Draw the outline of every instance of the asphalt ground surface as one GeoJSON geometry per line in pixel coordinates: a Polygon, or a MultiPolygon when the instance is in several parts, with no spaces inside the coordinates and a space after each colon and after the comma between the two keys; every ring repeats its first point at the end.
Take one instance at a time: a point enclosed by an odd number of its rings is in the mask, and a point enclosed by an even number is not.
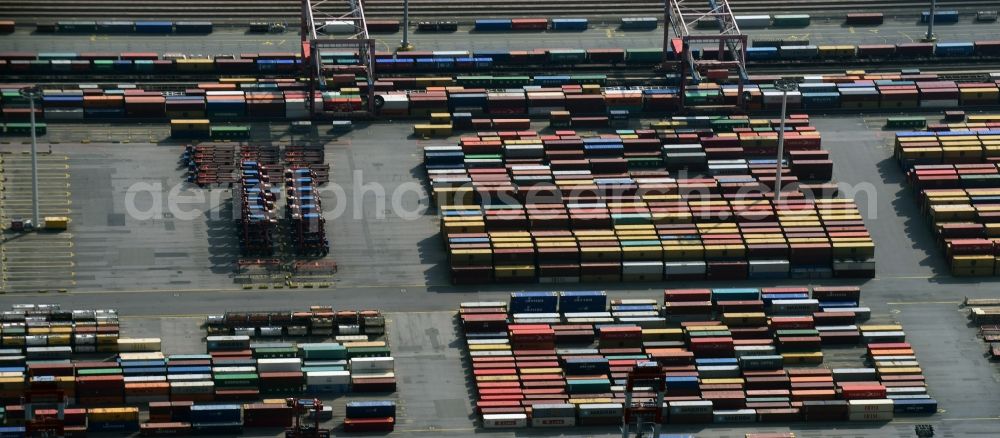
{"type": "MultiPolygon", "coordinates": [[[[265,52],[300,51],[299,35],[293,31],[280,34],[251,34],[240,28],[219,27],[210,35],[171,35],[159,36],[135,35],[37,34],[31,29],[21,28],[0,40],[0,51],[79,52],[95,51],[180,53],[198,55],[265,52]]],[[[418,50],[511,50],[545,48],[640,48],[663,47],[663,25],[654,31],[621,31],[616,25],[592,24],[589,30],[582,32],[525,32],[503,33],[476,32],[469,26],[462,26],[455,33],[431,33],[410,31],[409,38],[418,50]]],[[[891,44],[920,41],[927,28],[913,20],[888,17],[882,26],[845,26],[840,19],[814,19],[810,27],[800,28],[745,29],[751,40],[797,39],[807,40],[812,44],[891,44]]],[[[999,23],[975,23],[970,20],[957,24],[937,24],[935,32],[941,42],[964,42],[990,39],[1000,31],[999,23]]],[[[401,34],[370,34],[377,41],[376,50],[383,51],[395,50],[402,38],[401,34]]]]}
{"type": "MultiPolygon", "coordinates": [[[[326,260],[336,261],[340,269],[330,287],[290,289],[279,282],[255,284],[246,290],[235,274],[234,224],[213,214],[227,205],[227,189],[199,190],[183,184],[183,170],[177,166],[183,144],[169,141],[165,125],[92,125],[51,123],[39,149],[53,153],[41,161],[50,167],[64,156],[69,176],[70,232],[60,236],[70,241],[74,287],[43,293],[6,285],[0,308],[15,303],[59,303],[65,308],[116,308],[125,316],[127,336],[161,336],[166,354],[204,352],[199,325],[205,314],[236,310],[304,309],[319,303],[342,309],[377,308],[389,312],[390,342],[398,360],[400,420],[395,436],[518,436],[615,436],[612,429],[533,430],[485,433],[476,429],[462,356],[463,341],[455,328],[454,311],[462,301],[505,300],[510,290],[552,290],[550,285],[449,286],[436,215],[419,207],[427,203],[420,151],[427,144],[454,144],[452,140],[421,141],[409,139],[409,122],[363,125],[339,138],[325,132],[291,139],[284,124],[253,124],[254,142],[310,141],[325,144],[327,162],[332,164],[332,184],[345,188],[343,193],[323,200],[328,213],[342,205],[345,217],[327,222],[333,250],[326,260]],[[139,183],[174,188],[189,197],[177,213],[144,220],[126,209],[127,193],[139,183]],[[407,187],[397,202],[417,215],[403,219],[378,202],[378,190],[370,182],[381,182],[390,201],[396,187],[407,187]],[[190,218],[182,217],[193,208],[203,212],[190,218]],[[206,200],[194,202],[199,191],[206,200]]],[[[899,418],[887,424],[797,424],[786,427],[758,426],[670,428],[668,432],[717,437],[738,436],[750,431],[794,431],[800,436],[912,436],[913,424],[932,423],[943,436],[992,436],[1000,416],[997,366],[984,359],[984,348],[959,305],[963,297],[1000,297],[995,278],[959,279],[947,275],[944,259],[891,153],[892,132],[880,130],[886,115],[812,117],[835,161],[835,180],[858,185],[856,199],[876,242],[877,278],[870,280],[817,281],[812,284],[862,284],[864,304],[872,308],[876,319],[903,323],[942,411],[933,417],[899,418]]],[[[705,282],[566,285],[559,288],[606,289],[612,297],[655,298],[666,287],[720,287],[732,284],[705,282]]],[[[26,139],[5,137],[2,145],[8,198],[23,199],[23,153],[26,139]]],[[[64,271],[45,261],[34,275],[39,280],[56,281],[64,271]]],[[[143,212],[156,204],[152,193],[139,194],[133,202],[143,212]]],[[[803,284],[801,280],[741,283],[756,287],[803,284]]],[[[848,351],[832,353],[831,363],[861,359],[848,351]]],[[[170,204],[161,199],[159,205],[169,214],[170,204]]]]}

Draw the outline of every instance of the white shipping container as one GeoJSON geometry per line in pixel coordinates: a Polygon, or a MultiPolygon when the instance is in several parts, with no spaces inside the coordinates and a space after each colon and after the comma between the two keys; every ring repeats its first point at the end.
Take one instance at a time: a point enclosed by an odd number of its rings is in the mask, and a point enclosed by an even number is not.
{"type": "Polygon", "coordinates": [[[292,372],[301,371],[301,359],[297,358],[274,358],[270,359],[257,359],[257,368],[259,372],[292,372]]]}
{"type": "Polygon", "coordinates": [[[768,15],[735,15],[734,18],[738,27],[741,29],[762,29],[768,27],[771,21],[771,17],[768,15]]]}
{"type": "Polygon", "coordinates": [[[390,371],[394,369],[394,357],[371,357],[369,358],[355,358],[350,360],[350,365],[352,372],[357,371],[390,371]]]}
{"type": "Polygon", "coordinates": [[[328,34],[353,34],[357,32],[357,28],[354,23],[355,22],[344,20],[329,20],[324,22],[321,31],[328,34]]]}
{"type": "Polygon", "coordinates": [[[707,270],[706,262],[700,261],[689,261],[685,262],[664,262],[664,275],[692,275],[705,274],[707,270]]]}
{"type": "Polygon", "coordinates": [[[923,395],[927,393],[927,387],[913,386],[915,387],[894,387],[886,388],[887,395],[891,396],[900,395],[923,395]]]}
{"type": "Polygon", "coordinates": [[[863,400],[848,400],[848,410],[850,413],[859,412],[892,412],[894,404],[893,404],[892,400],[884,399],[867,399],[863,400]]]}
{"type": "Polygon", "coordinates": [[[630,261],[628,262],[622,262],[622,271],[623,275],[660,275],[663,270],[663,262],[647,261],[630,261]]]}
{"type": "Polygon", "coordinates": [[[350,373],[347,371],[315,371],[315,372],[306,372],[306,383],[308,386],[317,385],[345,385],[350,384],[350,373]]]}
{"type": "Polygon", "coordinates": [[[628,317],[624,318],[620,318],[618,322],[623,323],[636,325],[644,329],[659,328],[667,328],[666,319],[662,317],[628,317]]]}
{"type": "Polygon", "coordinates": [[[604,417],[619,418],[623,415],[623,405],[619,403],[602,403],[598,404],[582,404],[578,405],[578,413],[580,418],[604,417]]]}
{"type": "Polygon", "coordinates": [[[361,333],[359,325],[338,325],[337,329],[339,334],[346,335],[358,335],[361,333]]]}
{"type": "Polygon", "coordinates": [[[197,381],[193,382],[185,381],[177,381],[175,382],[170,382],[170,390],[172,394],[210,394],[214,392],[214,382],[210,381],[197,381]]]}
{"type": "Polygon", "coordinates": [[[350,342],[368,342],[368,335],[339,335],[334,338],[337,342],[341,343],[350,342]]]}
{"type": "Polygon", "coordinates": [[[523,428],[527,427],[527,414],[487,414],[482,416],[483,423],[483,427],[487,429],[523,428]]]}
{"type": "Polygon", "coordinates": [[[711,413],[713,405],[711,401],[673,401],[668,403],[669,411],[671,415],[676,414],[702,414],[711,413]]]}
{"type": "Polygon", "coordinates": [[[757,418],[756,410],[752,409],[742,409],[738,410],[724,410],[714,411],[713,414],[714,423],[745,423],[756,422],[757,418]]]}
{"type": "Polygon", "coordinates": [[[124,383],[146,383],[167,382],[167,376],[164,376],[124,376],[124,383]]]}
{"type": "Polygon", "coordinates": [[[172,382],[189,381],[212,381],[212,374],[171,374],[167,376],[168,381],[172,382]]]}

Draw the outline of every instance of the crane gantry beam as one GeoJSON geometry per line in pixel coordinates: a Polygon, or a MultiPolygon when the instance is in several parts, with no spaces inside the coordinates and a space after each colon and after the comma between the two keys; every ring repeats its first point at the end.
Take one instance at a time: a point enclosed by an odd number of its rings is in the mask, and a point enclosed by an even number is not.
{"type": "Polygon", "coordinates": [[[694,83],[700,83],[703,69],[735,69],[738,77],[739,93],[737,98],[738,106],[743,107],[743,86],[748,77],[745,65],[748,36],[741,32],[727,0],[665,0],[664,6],[665,22],[663,52],[663,60],[667,60],[671,51],[678,57],[680,66],[681,106],[685,106],[684,89],[689,74],[694,83]],[[692,43],[718,44],[717,60],[695,59],[691,47],[692,43]],[[706,22],[707,26],[699,25],[706,22]]]}
{"type": "Polygon", "coordinates": [[[321,54],[321,49],[341,49],[355,51],[358,56],[359,63],[367,82],[365,108],[369,114],[374,114],[374,75],[375,41],[369,38],[362,0],[302,0],[301,28],[302,54],[304,73],[309,78],[310,98],[309,103],[310,113],[315,115],[315,96],[327,88],[326,73],[337,66],[325,67],[321,54]],[[353,32],[338,32],[336,38],[329,37],[324,27],[331,24],[344,25],[346,22],[353,26],[353,32]]]}

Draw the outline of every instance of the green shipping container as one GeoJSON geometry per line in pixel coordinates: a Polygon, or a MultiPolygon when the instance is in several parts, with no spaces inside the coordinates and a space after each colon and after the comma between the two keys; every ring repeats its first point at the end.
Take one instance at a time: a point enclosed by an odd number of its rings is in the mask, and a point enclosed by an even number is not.
{"type": "Polygon", "coordinates": [[[501,86],[506,87],[519,87],[523,86],[530,85],[531,79],[529,76],[498,76],[493,78],[493,85],[499,87],[501,86]]]}
{"type": "Polygon", "coordinates": [[[249,126],[210,126],[210,134],[212,138],[225,138],[244,139],[249,137],[249,126]]]}
{"type": "Polygon", "coordinates": [[[457,84],[462,86],[473,87],[488,87],[493,85],[494,81],[494,76],[458,76],[456,79],[457,84]]]}
{"type": "Polygon", "coordinates": [[[92,369],[83,369],[77,370],[77,376],[99,376],[118,375],[122,374],[122,368],[94,368],[92,369]]]}
{"type": "Polygon", "coordinates": [[[566,389],[568,394],[606,393],[610,391],[611,382],[607,379],[575,379],[566,381],[566,389]]]}
{"type": "Polygon", "coordinates": [[[691,332],[688,334],[690,338],[715,337],[731,337],[732,335],[730,331],[726,330],[722,330],[718,331],[699,331],[691,332]]]}
{"type": "Polygon", "coordinates": [[[259,376],[254,373],[239,373],[235,374],[222,374],[214,376],[213,380],[217,387],[232,388],[257,388],[259,384],[259,376]]]}
{"type": "Polygon", "coordinates": [[[327,344],[305,344],[300,346],[300,354],[304,359],[311,360],[330,360],[347,359],[347,348],[340,344],[329,343],[327,344]]]}
{"type": "Polygon", "coordinates": [[[889,117],[886,122],[886,128],[926,128],[926,119],[923,117],[911,117],[901,116],[899,117],[889,117]]]}
{"type": "Polygon", "coordinates": [[[607,76],[602,74],[592,74],[588,75],[570,75],[570,83],[582,85],[586,84],[590,84],[605,85],[607,81],[607,76]]]}
{"type": "MultiPolygon", "coordinates": [[[[8,123],[6,126],[6,133],[12,135],[30,135],[30,123],[8,123]]],[[[45,135],[47,132],[47,125],[44,123],[36,123],[36,127],[35,131],[36,135],[45,135]]]]}
{"type": "Polygon", "coordinates": [[[812,329],[788,329],[786,330],[777,330],[776,335],[780,337],[783,336],[790,336],[794,337],[801,336],[819,336],[819,331],[812,329]]]}
{"type": "Polygon", "coordinates": [[[569,63],[573,64],[578,63],[582,63],[586,61],[586,51],[579,49],[570,49],[568,50],[550,50],[548,54],[549,56],[549,61],[553,63],[569,63]]]}
{"type": "Polygon", "coordinates": [[[626,49],[626,62],[636,64],[653,64],[661,62],[663,58],[663,51],[659,48],[650,48],[646,49],[626,49]]]}

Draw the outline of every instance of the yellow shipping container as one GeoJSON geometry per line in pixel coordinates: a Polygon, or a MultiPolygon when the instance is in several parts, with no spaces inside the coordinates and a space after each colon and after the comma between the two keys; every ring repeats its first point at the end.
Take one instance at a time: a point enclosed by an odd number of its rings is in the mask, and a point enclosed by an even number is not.
{"type": "Polygon", "coordinates": [[[701,379],[699,383],[709,385],[709,384],[730,385],[737,384],[742,386],[745,382],[743,378],[707,378],[705,379],[701,379]]]}
{"type": "Polygon", "coordinates": [[[875,324],[871,324],[867,325],[862,325],[858,327],[862,332],[869,331],[902,331],[903,329],[901,325],[897,324],[883,324],[879,325],[875,324]]]}
{"type": "Polygon", "coordinates": [[[87,416],[89,421],[94,422],[134,422],[139,420],[139,409],[136,407],[119,407],[117,408],[91,408],[87,410],[87,416]]]}
{"type": "Polygon", "coordinates": [[[476,376],[476,382],[491,382],[514,381],[518,381],[520,380],[519,376],[515,375],[497,375],[493,376],[476,376]]]}
{"type": "Polygon", "coordinates": [[[810,352],[808,353],[782,353],[783,361],[784,365],[795,364],[818,364],[823,362],[823,352],[810,352]]]}
{"type": "Polygon", "coordinates": [[[570,398],[568,401],[569,404],[579,405],[580,404],[603,404],[612,403],[613,399],[611,398],[570,398]]]}
{"type": "Polygon", "coordinates": [[[683,330],[678,328],[661,328],[657,329],[642,329],[642,339],[645,341],[678,341],[683,340],[683,330]]]}

